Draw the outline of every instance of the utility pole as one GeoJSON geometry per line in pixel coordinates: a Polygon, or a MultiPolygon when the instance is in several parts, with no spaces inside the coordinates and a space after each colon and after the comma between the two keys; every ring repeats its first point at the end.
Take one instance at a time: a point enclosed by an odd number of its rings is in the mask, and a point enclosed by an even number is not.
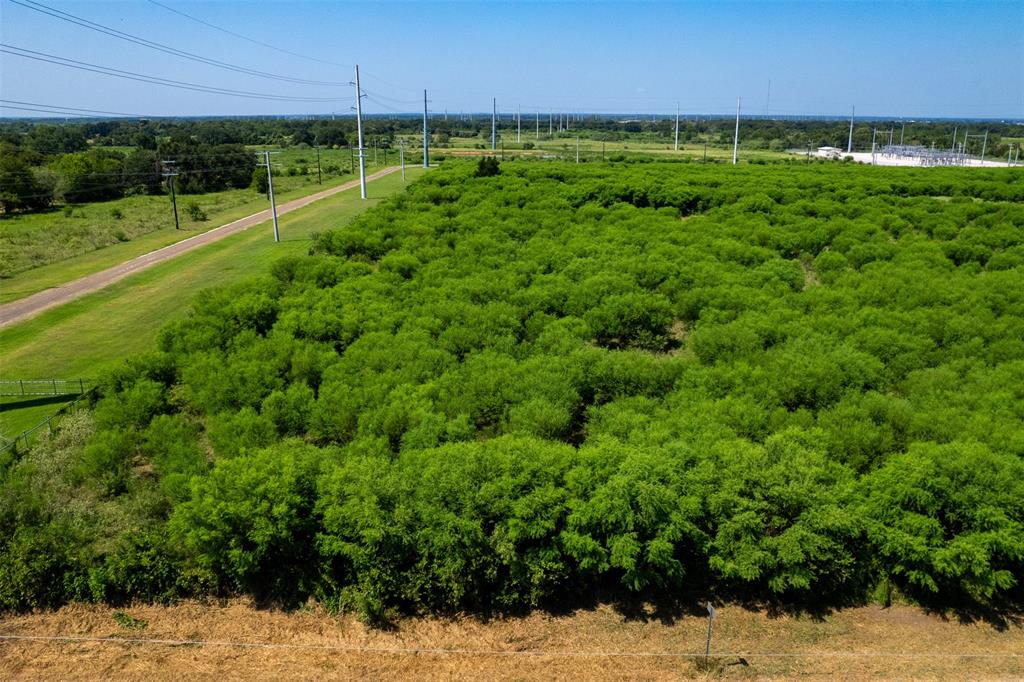
{"type": "Polygon", "coordinates": [[[579,164],[580,160],[580,140],[579,136],[576,136],[576,164],[579,164]]]}
{"type": "Polygon", "coordinates": [[[738,137],[740,118],[740,112],[741,98],[737,96],[737,109],[735,126],[733,158],[732,162],[734,166],[737,164],[738,150],[738,137]]]}
{"type": "Polygon", "coordinates": [[[983,147],[981,157],[981,164],[983,167],[986,154],[987,142],[987,129],[984,134],[983,143],[983,147]]]}
{"type": "Polygon", "coordinates": [[[536,139],[539,140],[539,109],[536,113],[536,139]]]}
{"type": "Polygon", "coordinates": [[[873,128],[872,141],[871,149],[872,161],[872,165],[874,165],[876,161],[875,153],[876,147],[876,142],[877,128],[873,128]]]}
{"type": "Polygon", "coordinates": [[[163,174],[168,180],[169,188],[171,192],[174,219],[175,221],[175,229],[180,230],[179,218],[176,205],[176,196],[174,184],[174,178],[179,174],[174,167],[176,162],[172,160],[162,161],[165,167],[163,174]]]}
{"type": "Polygon", "coordinates": [[[492,98],[492,132],[491,136],[492,150],[493,152],[496,148],[496,98],[492,98]]]}
{"type": "Polygon", "coordinates": [[[674,143],[674,151],[678,152],[679,146],[679,104],[677,101],[675,122],[674,143]]]}
{"type": "Polygon", "coordinates": [[[901,146],[903,146],[904,142],[905,126],[905,122],[902,122],[901,130],[900,145],[901,146]]]}
{"type": "Polygon", "coordinates": [[[321,160],[320,157],[320,149],[319,145],[316,146],[317,156],[318,183],[318,184],[322,184],[321,160]]]}
{"type": "Polygon", "coordinates": [[[847,154],[852,153],[852,140],[854,124],[855,107],[853,105],[851,108],[851,114],[849,130],[848,143],[847,154]]]}
{"type": "Polygon", "coordinates": [[[953,142],[951,148],[951,152],[955,152],[958,127],[959,126],[954,126],[953,138],[953,142]]]}
{"type": "Polygon", "coordinates": [[[400,160],[403,183],[406,179],[406,173],[404,157],[404,138],[400,138],[400,160]]]}
{"type": "Polygon", "coordinates": [[[268,183],[268,191],[270,196],[270,200],[273,219],[274,238],[275,242],[280,242],[278,219],[275,198],[272,181],[272,173],[270,161],[270,151],[264,150],[264,157],[268,183]]]}
{"type": "Polygon", "coordinates": [[[359,156],[359,169],[361,198],[365,200],[367,197],[365,164],[365,152],[363,140],[363,130],[362,125],[361,102],[363,96],[360,85],[359,68],[358,63],[355,67],[356,106],[357,122],[357,140],[359,156]]]}
{"type": "Polygon", "coordinates": [[[517,143],[521,143],[521,105],[517,105],[517,143]]]}
{"type": "Polygon", "coordinates": [[[551,136],[553,131],[553,112],[549,111],[549,136],[551,136]]]}
{"type": "Polygon", "coordinates": [[[427,90],[424,88],[424,103],[423,126],[423,168],[429,168],[429,135],[428,131],[427,96],[427,90]]]}

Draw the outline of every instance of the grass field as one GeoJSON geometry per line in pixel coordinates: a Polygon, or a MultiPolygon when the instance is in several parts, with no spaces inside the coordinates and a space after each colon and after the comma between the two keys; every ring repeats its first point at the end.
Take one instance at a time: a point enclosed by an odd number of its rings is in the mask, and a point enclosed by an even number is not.
{"type": "MultiPolygon", "coordinates": [[[[0,220],[0,303],[6,303],[109,267],[128,259],[267,208],[267,198],[248,188],[198,195],[182,195],[177,198],[181,230],[174,230],[173,214],[169,196],[140,196],[64,207],[41,213],[11,216],[0,220]],[[193,201],[207,214],[207,220],[192,220],[185,207],[193,201]]],[[[350,150],[321,149],[321,166],[341,170],[323,175],[323,185],[317,182],[315,149],[294,147],[282,150],[275,158],[275,193],[279,203],[350,181],[355,177],[350,171],[350,150]]],[[[384,166],[384,157],[381,153],[375,166],[371,153],[367,170],[384,166]]]]}
{"type": "MultiPolygon", "coordinates": [[[[256,227],[154,267],[89,296],[46,312],[34,319],[0,331],[0,354],[5,378],[95,377],[96,373],[130,353],[150,351],[160,326],[185,310],[194,294],[203,288],[230,283],[254,273],[265,273],[267,264],[281,256],[306,253],[311,233],[339,227],[386,196],[401,190],[404,185],[399,172],[369,184],[370,200],[362,202],[356,189],[346,191],[281,217],[282,243],[274,244],[266,224],[256,227]]],[[[52,403],[5,411],[0,416],[0,432],[11,437],[41,421],[57,408],[52,403]]],[[[410,182],[422,172],[421,168],[409,168],[408,178],[410,182]]]]}
{"type": "Polygon", "coordinates": [[[643,608],[628,614],[605,605],[561,615],[538,614],[483,622],[469,618],[405,618],[392,631],[371,630],[350,616],[334,617],[313,606],[292,614],[257,607],[241,599],[219,605],[187,603],[172,607],[136,606],[122,610],[100,606],[72,605],[55,612],[6,618],[2,632],[29,637],[109,637],[114,641],[0,641],[0,674],[9,679],[62,679],[71,676],[143,679],[202,676],[245,680],[326,677],[332,679],[452,679],[641,680],[716,679],[1019,679],[1024,671],[1024,632],[1018,625],[1001,631],[984,624],[961,624],[906,606],[853,608],[819,617],[772,615],[735,606],[718,608],[709,663],[702,663],[708,619],[696,613],[663,619],[643,608]],[[167,639],[163,644],[137,640],[167,639]]]}
{"type": "MultiPolygon", "coordinates": [[[[732,160],[732,147],[709,142],[706,147],[703,142],[681,142],[677,152],[672,141],[636,139],[626,140],[601,140],[601,133],[593,131],[580,131],[579,149],[581,161],[594,162],[616,155],[650,154],[663,158],[684,158],[702,161],[705,157],[710,161],[732,160]]],[[[502,130],[505,157],[557,155],[568,160],[575,160],[576,146],[576,131],[566,131],[548,136],[545,125],[538,140],[533,128],[525,126],[525,121],[520,143],[515,142],[516,136],[515,131],[502,130]],[[527,145],[533,145],[528,149],[523,148],[527,145]]],[[[452,137],[448,143],[438,147],[433,153],[439,155],[469,151],[490,151],[490,136],[479,136],[475,138],[462,138],[452,137]]],[[[748,149],[740,145],[739,156],[741,161],[777,159],[793,156],[784,152],[748,149]]]]}

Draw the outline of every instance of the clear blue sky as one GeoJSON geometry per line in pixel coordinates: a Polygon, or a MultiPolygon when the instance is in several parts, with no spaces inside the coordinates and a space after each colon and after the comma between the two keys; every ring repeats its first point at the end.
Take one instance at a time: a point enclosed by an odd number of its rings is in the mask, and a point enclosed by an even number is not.
{"type": "MultiPolygon", "coordinates": [[[[160,0],[165,5],[258,40],[340,66],[290,56],[216,31],[144,0],[110,2],[38,0],[44,4],[144,38],[240,66],[309,80],[349,82],[354,64],[361,64],[368,113],[422,110],[422,88],[429,89],[432,112],[487,111],[495,96],[502,111],[556,111],[672,113],[678,100],[683,112],[724,113],[734,111],[736,95],[742,96],[745,113],[846,115],[852,103],[863,116],[1024,117],[1024,2],[608,2],[540,2],[360,3],[289,1],[244,2],[160,0]]],[[[190,115],[348,112],[353,103],[353,88],[284,83],[231,72],[174,57],[72,25],[5,0],[0,0],[0,34],[5,44],[138,73],[227,88],[300,97],[338,97],[337,103],[270,102],[179,90],[78,71],[2,53],[0,93],[4,99],[151,115],[190,115]]]]}

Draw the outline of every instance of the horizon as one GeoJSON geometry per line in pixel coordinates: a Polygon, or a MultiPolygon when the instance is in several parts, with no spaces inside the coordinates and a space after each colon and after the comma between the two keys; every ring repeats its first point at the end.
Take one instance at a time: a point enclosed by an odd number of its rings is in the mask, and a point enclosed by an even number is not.
{"type": "MultiPolygon", "coordinates": [[[[365,116],[420,115],[425,87],[431,115],[489,114],[492,97],[505,117],[521,109],[524,118],[561,112],[611,115],[674,116],[676,104],[689,116],[734,117],[737,96],[742,97],[742,118],[849,118],[851,106],[861,120],[1017,120],[1024,117],[1024,34],[1000,35],[1024,18],[1024,10],[1009,2],[822,3],[792,2],[577,3],[560,2],[508,5],[489,2],[430,3],[128,2],[2,0],[2,43],[24,53],[0,56],[1,98],[51,107],[123,111],[139,118],[180,118],[347,115],[354,102],[353,64],[361,63],[365,116]],[[59,66],[59,59],[210,89],[200,92],[59,66]],[[113,31],[171,48],[170,53],[113,36],[113,31]],[[223,94],[225,89],[284,99],[261,100],[223,94]],[[290,98],[332,101],[286,102],[290,98]],[[282,105],[299,111],[281,114],[282,105]]],[[[0,115],[4,120],[40,118],[4,103],[0,115]]]]}

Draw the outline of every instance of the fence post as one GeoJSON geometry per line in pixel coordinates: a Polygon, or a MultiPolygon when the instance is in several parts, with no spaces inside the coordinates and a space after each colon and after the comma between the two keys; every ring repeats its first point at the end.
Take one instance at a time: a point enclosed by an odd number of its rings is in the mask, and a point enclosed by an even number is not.
{"type": "Polygon", "coordinates": [[[709,659],[711,647],[712,632],[713,622],[715,614],[715,609],[709,601],[706,605],[708,613],[708,629],[706,643],[705,660],[709,659]]]}

